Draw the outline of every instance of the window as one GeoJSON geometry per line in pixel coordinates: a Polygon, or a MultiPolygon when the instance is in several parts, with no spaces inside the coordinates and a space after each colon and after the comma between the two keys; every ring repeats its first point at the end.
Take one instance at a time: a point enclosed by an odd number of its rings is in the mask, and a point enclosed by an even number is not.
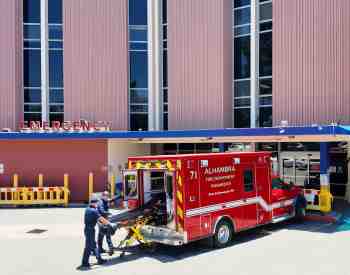
{"type": "Polygon", "coordinates": [[[51,122],[52,119],[63,121],[63,111],[64,107],[63,92],[63,53],[62,0],[23,0],[23,68],[24,100],[24,117],[26,121],[35,120],[47,120],[47,118],[42,118],[42,114],[43,110],[48,110],[49,114],[48,118],[51,122]],[[48,27],[43,30],[47,32],[48,40],[48,48],[42,48],[44,45],[41,40],[42,25],[40,21],[41,7],[41,1],[45,1],[48,7],[48,27]],[[42,58],[44,55],[48,60],[48,73],[42,74],[41,67],[42,58]],[[46,93],[49,98],[49,106],[43,106],[41,101],[42,93],[46,93]],[[41,85],[43,81],[48,81],[49,85],[49,90],[41,89],[41,85]],[[49,79],[45,78],[47,74],[49,79]]]}
{"type": "Polygon", "coordinates": [[[239,9],[235,9],[234,14],[234,24],[237,25],[249,24],[250,22],[250,7],[246,7],[248,8],[239,9]]]}
{"type": "Polygon", "coordinates": [[[237,128],[249,128],[250,126],[251,115],[250,112],[250,108],[236,108],[234,111],[234,127],[237,128]]]}
{"type": "Polygon", "coordinates": [[[62,24],[62,18],[63,20],[62,11],[62,0],[49,0],[48,3],[48,23],[50,24],[54,23],[55,24],[62,24]]]}
{"type": "Polygon", "coordinates": [[[50,50],[49,53],[49,86],[52,87],[63,87],[63,51],[50,50]]]}
{"type": "Polygon", "coordinates": [[[40,0],[23,0],[23,22],[26,23],[40,23],[40,0]]]}
{"type": "Polygon", "coordinates": [[[147,0],[129,0],[129,25],[147,25],[147,0]]]}
{"type": "Polygon", "coordinates": [[[236,37],[234,40],[234,77],[235,79],[248,78],[250,77],[250,36],[246,36],[242,37],[236,37]]]}
{"type": "Polygon", "coordinates": [[[260,41],[259,45],[260,49],[260,76],[271,76],[272,74],[272,32],[269,32],[265,33],[261,33],[260,36],[260,41]]]}
{"type": "Polygon", "coordinates": [[[134,199],[138,197],[137,186],[136,174],[130,175],[130,174],[124,176],[125,188],[126,189],[125,191],[126,199],[134,199]]]}
{"type": "Polygon", "coordinates": [[[249,192],[254,191],[254,180],[253,171],[250,169],[246,169],[248,170],[244,170],[244,190],[245,192],[249,192]]]}
{"type": "Polygon", "coordinates": [[[24,71],[24,87],[41,87],[41,54],[40,50],[30,50],[24,49],[23,55],[24,61],[23,65],[24,71]]]}
{"type": "Polygon", "coordinates": [[[238,7],[250,5],[250,0],[234,0],[234,7],[236,8],[238,7]]]}
{"type": "Polygon", "coordinates": [[[259,110],[259,126],[262,127],[271,127],[272,125],[272,107],[260,107],[259,110]]]}
{"type": "Polygon", "coordinates": [[[148,128],[148,114],[146,113],[131,113],[130,116],[130,126],[131,131],[137,131],[141,130],[146,131],[148,128]]]}

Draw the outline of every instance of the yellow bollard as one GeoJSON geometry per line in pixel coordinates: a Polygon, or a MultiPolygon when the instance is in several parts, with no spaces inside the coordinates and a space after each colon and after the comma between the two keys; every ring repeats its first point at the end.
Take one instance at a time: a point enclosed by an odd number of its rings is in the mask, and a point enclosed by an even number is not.
{"type": "Polygon", "coordinates": [[[89,173],[88,184],[88,192],[89,198],[88,196],[89,203],[92,196],[93,190],[93,186],[94,176],[92,172],[89,173]]]}
{"type": "Polygon", "coordinates": [[[110,198],[113,198],[115,195],[115,176],[112,172],[110,179],[110,198]]]}
{"type": "Polygon", "coordinates": [[[38,187],[43,187],[43,174],[40,173],[38,176],[38,187]]]}
{"type": "MultiPolygon", "coordinates": [[[[38,176],[38,186],[39,188],[43,188],[44,184],[43,186],[43,174],[40,173],[38,176]]],[[[38,194],[38,199],[41,200],[43,199],[43,191],[38,191],[37,196],[38,194]]]]}
{"type": "Polygon", "coordinates": [[[64,174],[64,206],[66,207],[68,206],[68,202],[69,188],[69,176],[68,174],[64,174]]]}
{"type": "MultiPolygon", "coordinates": [[[[13,177],[13,188],[18,188],[18,174],[14,174],[13,177]]],[[[17,201],[19,198],[19,194],[17,190],[14,190],[16,191],[12,193],[13,195],[13,200],[17,201]]]]}

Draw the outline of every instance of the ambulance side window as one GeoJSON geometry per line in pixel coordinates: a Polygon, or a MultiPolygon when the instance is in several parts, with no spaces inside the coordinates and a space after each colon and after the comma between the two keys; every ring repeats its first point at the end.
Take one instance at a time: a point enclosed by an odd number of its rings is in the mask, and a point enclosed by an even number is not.
{"type": "Polygon", "coordinates": [[[253,171],[251,169],[247,169],[245,170],[244,171],[244,191],[246,192],[250,192],[254,190],[254,180],[253,171]]]}

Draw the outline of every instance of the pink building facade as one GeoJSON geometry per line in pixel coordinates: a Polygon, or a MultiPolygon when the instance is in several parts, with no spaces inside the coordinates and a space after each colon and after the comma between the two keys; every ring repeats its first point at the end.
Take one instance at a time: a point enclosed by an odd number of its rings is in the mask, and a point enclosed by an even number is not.
{"type": "Polygon", "coordinates": [[[281,121],[287,121],[291,125],[327,124],[333,122],[350,123],[350,81],[347,75],[350,65],[350,33],[350,5],[348,0],[275,1],[187,0],[160,1],[112,0],[0,0],[0,94],[0,128],[17,129],[21,120],[45,120],[74,120],[109,121],[115,130],[130,130],[194,129],[238,127],[259,127],[279,125],[281,121]],[[36,54],[40,57],[41,70],[36,72],[42,83],[27,87],[27,78],[33,78],[24,70],[33,56],[24,56],[23,45],[30,48],[35,39],[41,42],[36,54]],[[45,14],[39,12],[41,20],[37,30],[31,20],[23,26],[23,17],[35,14],[29,7],[48,5],[50,19],[50,4],[61,8],[61,23],[45,22],[45,14]],[[61,42],[62,62],[50,56],[55,40],[50,38],[54,26],[62,35],[61,42]],[[144,20],[133,17],[143,14],[157,16],[158,20],[144,20]],[[261,39],[267,32],[272,32],[272,45],[261,39]],[[55,91],[63,93],[57,103],[51,98],[55,91]],[[55,64],[62,66],[62,73],[55,73],[55,64]],[[62,86],[54,84],[56,78],[62,77],[62,86]],[[261,72],[264,61],[267,65],[267,71],[261,72]],[[30,43],[36,31],[41,34],[30,43]],[[269,23],[273,31],[267,30],[269,23]]]}

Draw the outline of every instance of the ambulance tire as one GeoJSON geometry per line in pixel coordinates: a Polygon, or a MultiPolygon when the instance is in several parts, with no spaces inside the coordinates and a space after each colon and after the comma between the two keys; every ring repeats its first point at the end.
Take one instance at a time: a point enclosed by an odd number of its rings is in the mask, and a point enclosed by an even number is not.
{"type": "Polygon", "coordinates": [[[233,233],[233,228],[232,224],[228,221],[224,219],[217,224],[213,238],[213,244],[215,248],[223,248],[229,245],[232,239],[233,233]]]}

